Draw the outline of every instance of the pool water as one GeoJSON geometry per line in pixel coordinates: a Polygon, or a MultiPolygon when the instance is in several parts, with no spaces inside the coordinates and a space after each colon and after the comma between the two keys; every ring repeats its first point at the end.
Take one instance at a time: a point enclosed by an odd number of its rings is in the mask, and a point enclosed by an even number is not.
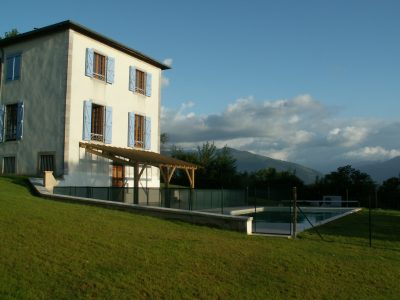
{"type": "MultiPolygon", "coordinates": [[[[249,216],[253,217],[253,232],[258,233],[285,234],[291,234],[292,226],[292,215],[290,207],[285,209],[280,208],[279,210],[274,209],[255,213],[247,214],[249,216]]],[[[348,214],[353,210],[345,209],[330,209],[324,210],[321,209],[317,210],[303,210],[303,213],[298,210],[297,219],[297,231],[299,232],[311,228],[311,227],[320,225],[329,221],[348,214]]]]}

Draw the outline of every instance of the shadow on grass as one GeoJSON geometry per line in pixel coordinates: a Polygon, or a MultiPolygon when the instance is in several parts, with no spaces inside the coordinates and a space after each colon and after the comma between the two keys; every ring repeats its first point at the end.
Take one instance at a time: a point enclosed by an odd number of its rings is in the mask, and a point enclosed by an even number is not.
{"type": "MultiPolygon", "coordinates": [[[[318,231],[322,236],[324,241],[365,246],[369,246],[369,239],[370,235],[369,226],[369,214],[368,209],[363,209],[362,211],[342,218],[318,227],[318,231]]],[[[400,211],[388,210],[378,210],[380,209],[371,211],[371,235],[372,247],[377,248],[391,249],[393,250],[400,251],[400,211]]],[[[300,238],[316,239],[320,239],[320,238],[314,228],[299,235],[300,238]]]]}
{"type": "Polygon", "coordinates": [[[2,175],[1,177],[9,180],[13,184],[22,186],[28,189],[31,195],[37,196],[39,195],[36,190],[31,184],[29,180],[29,176],[18,176],[6,175],[2,175]]]}

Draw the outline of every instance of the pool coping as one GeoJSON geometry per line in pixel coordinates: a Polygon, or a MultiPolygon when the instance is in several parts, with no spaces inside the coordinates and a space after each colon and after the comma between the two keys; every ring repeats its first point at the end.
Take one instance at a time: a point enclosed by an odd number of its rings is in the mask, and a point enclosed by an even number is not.
{"type": "MultiPolygon", "coordinates": [[[[322,220],[311,225],[305,226],[303,224],[297,223],[296,228],[296,234],[333,221],[346,216],[360,211],[363,208],[357,207],[299,207],[303,212],[312,211],[336,211],[340,210],[344,211],[342,214],[333,216],[329,218],[322,220]]],[[[230,214],[235,215],[240,215],[252,213],[256,212],[272,211],[276,211],[281,210],[285,208],[291,211],[293,207],[275,206],[267,207],[263,207],[251,208],[244,208],[230,211],[230,214]]],[[[278,224],[283,227],[286,224],[290,229],[289,231],[276,228],[269,227],[265,233],[256,231],[252,234],[268,235],[279,236],[290,236],[293,229],[292,223],[270,223],[264,223],[267,224],[273,224],[278,227],[280,226],[278,224]]]]}

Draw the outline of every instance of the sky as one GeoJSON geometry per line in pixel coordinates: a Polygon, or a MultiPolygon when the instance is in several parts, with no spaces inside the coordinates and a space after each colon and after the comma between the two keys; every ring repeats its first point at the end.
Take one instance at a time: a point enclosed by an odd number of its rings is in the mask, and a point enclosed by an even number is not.
{"type": "MultiPolygon", "coordinates": [[[[192,149],[207,141],[214,142],[218,147],[227,146],[275,158],[299,163],[326,173],[346,164],[357,165],[376,160],[384,161],[400,155],[400,1],[338,0],[292,0],[270,1],[211,0],[193,1],[188,0],[106,1],[30,1],[20,0],[18,4],[18,14],[2,14],[0,21],[0,35],[15,27],[20,33],[66,20],[72,20],[173,67],[163,73],[161,131],[169,134],[169,143],[192,149]]],[[[1,5],[2,12],[15,11],[15,3],[8,1],[1,5]]]]}

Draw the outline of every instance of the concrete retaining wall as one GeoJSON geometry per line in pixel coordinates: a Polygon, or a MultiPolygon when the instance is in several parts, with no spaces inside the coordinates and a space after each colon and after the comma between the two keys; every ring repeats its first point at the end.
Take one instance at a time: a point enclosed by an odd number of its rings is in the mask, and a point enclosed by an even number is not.
{"type": "Polygon", "coordinates": [[[120,210],[166,219],[172,219],[199,225],[204,225],[224,229],[241,232],[248,234],[252,234],[252,217],[224,215],[203,212],[182,210],[169,208],[156,207],[136,205],[95,199],[54,194],[48,191],[42,184],[42,179],[30,178],[30,182],[39,194],[41,196],[48,199],[74,203],[79,203],[120,210]]]}

